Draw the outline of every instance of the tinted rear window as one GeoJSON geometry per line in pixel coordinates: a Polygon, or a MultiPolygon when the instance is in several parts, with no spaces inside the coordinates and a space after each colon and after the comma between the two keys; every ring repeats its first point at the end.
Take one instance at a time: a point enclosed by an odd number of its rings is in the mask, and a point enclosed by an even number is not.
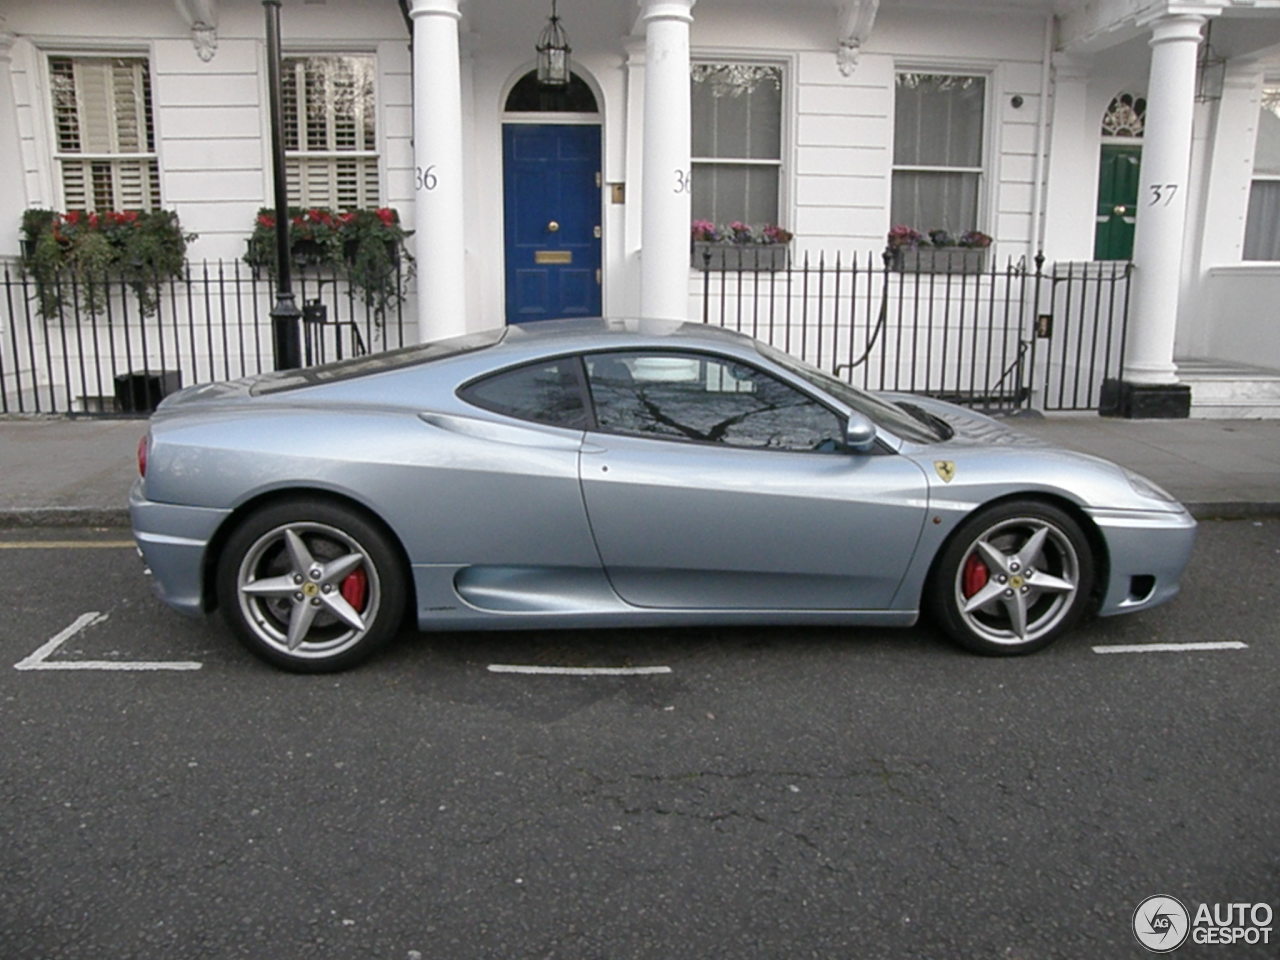
{"type": "Polygon", "coordinates": [[[516,418],[568,428],[586,429],[587,417],[577,373],[578,358],[570,357],[548,362],[542,362],[504,371],[468,385],[460,394],[464,400],[486,409],[516,418]]]}

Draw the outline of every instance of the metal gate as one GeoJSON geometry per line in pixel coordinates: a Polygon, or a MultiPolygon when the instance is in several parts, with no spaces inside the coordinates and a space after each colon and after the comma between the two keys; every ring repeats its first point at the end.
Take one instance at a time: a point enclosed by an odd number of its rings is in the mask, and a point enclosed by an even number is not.
{"type": "Polygon", "coordinates": [[[1040,302],[1043,306],[1034,317],[1035,344],[1032,377],[1037,385],[1037,405],[1048,411],[1085,411],[1098,409],[1103,381],[1121,377],[1127,330],[1132,263],[1125,261],[1057,263],[1042,280],[1040,302]]]}

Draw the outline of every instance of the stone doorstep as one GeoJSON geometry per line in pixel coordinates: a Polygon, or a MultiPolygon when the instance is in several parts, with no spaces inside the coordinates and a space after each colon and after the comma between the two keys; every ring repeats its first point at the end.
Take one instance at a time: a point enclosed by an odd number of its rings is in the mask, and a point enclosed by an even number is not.
{"type": "Polygon", "coordinates": [[[1280,419],[1280,372],[1249,365],[1211,359],[1207,360],[1178,361],[1179,380],[1191,387],[1191,417],[1207,419],[1280,419]]]}

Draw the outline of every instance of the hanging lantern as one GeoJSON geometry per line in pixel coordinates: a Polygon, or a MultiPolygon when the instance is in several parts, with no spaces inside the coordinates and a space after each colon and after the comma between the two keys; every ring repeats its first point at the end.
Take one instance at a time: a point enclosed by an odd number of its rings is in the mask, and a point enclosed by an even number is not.
{"type": "Polygon", "coordinates": [[[1217,53],[1211,44],[1212,20],[1206,26],[1204,38],[1197,59],[1197,80],[1195,101],[1203,103],[1222,100],[1226,68],[1226,58],[1217,53]]]}
{"type": "Polygon", "coordinates": [[[569,56],[571,52],[567,36],[560,23],[556,7],[556,0],[552,0],[552,11],[548,23],[541,33],[536,49],[537,53],[537,77],[540,84],[552,87],[563,87],[568,85],[570,78],[569,56]]]}

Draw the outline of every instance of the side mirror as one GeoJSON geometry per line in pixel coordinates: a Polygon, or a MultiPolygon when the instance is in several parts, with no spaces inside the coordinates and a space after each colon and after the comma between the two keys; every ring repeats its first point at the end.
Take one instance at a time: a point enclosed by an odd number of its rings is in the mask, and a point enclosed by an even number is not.
{"type": "Polygon", "coordinates": [[[871,420],[861,413],[855,411],[850,414],[845,426],[844,437],[844,443],[847,448],[856,452],[867,452],[873,448],[876,440],[876,429],[871,420]]]}

